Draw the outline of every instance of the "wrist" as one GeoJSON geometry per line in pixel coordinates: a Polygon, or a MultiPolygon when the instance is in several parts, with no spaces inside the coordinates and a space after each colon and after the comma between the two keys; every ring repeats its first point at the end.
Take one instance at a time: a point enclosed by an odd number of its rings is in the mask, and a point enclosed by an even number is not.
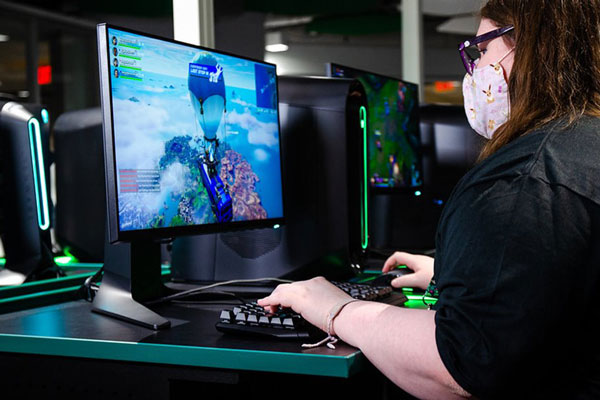
{"type": "Polygon", "coordinates": [[[331,336],[337,336],[334,326],[335,321],[340,314],[349,307],[359,302],[360,300],[350,298],[352,299],[347,299],[340,302],[333,306],[330,310],[327,317],[325,326],[327,334],[331,336]]]}

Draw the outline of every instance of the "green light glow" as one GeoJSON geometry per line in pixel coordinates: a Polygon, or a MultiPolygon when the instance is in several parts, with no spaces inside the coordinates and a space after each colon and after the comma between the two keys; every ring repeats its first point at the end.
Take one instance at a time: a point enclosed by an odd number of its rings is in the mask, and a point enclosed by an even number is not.
{"type": "Polygon", "coordinates": [[[359,110],[360,123],[363,133],[363,183],[363,191],[364,201],[361,208],[361,245],[363,250],[366,250],[368,246],[368,181],[367,136],[367,112],[365,107],[361,106],[359,110]]]}
{"type": "Polygon", "coordinates": [[[79,263],[79,261],[76,256],[74,256],[71,252],[71,251],[70,247],[66,247],[63,249],[63,253],[70,258],[70,263],[79,263]]]}
{"type": "MultiPolygon", "coordinates": [[[[410,300],[413,301],[417,300],[418,301],[422,301],[423,299],[423,295],[417,295],[405,293],[406,297],[410,300]]],[[[425,296],[424,299],[429,303],[435,304],[437,302],[437,298],[429,297],[430,296],[425,296]]]]}
{"type": "Polygon", "coordinates": [[[32,164],[34,179],[34,184],[38,216],[38,224],[41,230],[47,230],[50,225],[47,190],[46,186],[45,167],[41,142],[41,134],[39,122],[36,118],[31,118],[28,123],[30,144],[32,164]]]}
{"type": "Polygon", "coordinates": [[[279,229],[280,227],[280,225],[279,224],[275,224],[273,227],[273,229],[279,229]]]}
{"type": "Polygon", "coordinates": [[[56,264],[63,265],[69,264],[72,262],[74,262],[72,257],[68,256],[58,256],[60,257],[55,257],[54,260],[56,264]]]}
{"type": "Polygon", "coordinates": [[[4,258],[0,258],[0,266],[4,266],[6,264],[6,260],[4,258]]]}

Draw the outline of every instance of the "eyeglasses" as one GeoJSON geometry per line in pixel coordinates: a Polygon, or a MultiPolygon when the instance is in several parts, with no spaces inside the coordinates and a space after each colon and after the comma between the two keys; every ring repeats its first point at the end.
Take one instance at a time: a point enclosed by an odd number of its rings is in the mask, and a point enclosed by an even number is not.
{"type": "Polygon", "coordinates": [[[476,60],[479,59],[479,53],[475,54],[469,54],[469,49],[478,44],[501,36],[508,32],[512,31],[515,28],[511,25],[509,25],[504,27],[494,30],[465,41],[459,45],[458,49],[465,68],[468,74],[472,75],[476,64],[476,60]]]}

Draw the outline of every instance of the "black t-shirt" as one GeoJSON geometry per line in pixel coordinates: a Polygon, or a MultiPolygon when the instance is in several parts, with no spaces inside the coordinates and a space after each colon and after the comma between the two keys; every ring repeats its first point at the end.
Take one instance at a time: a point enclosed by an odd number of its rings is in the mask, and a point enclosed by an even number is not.
{"type": "Polygon", "coordinates": [[[438,228],[434,278],[440,293],[436,306],[436,342],[442,360],[457,383],[470,393],[482,398],[562,398],[575,399],[600,398],[600,253],[600,118],[584,117],[567,129],[556,123],[513,141],[470,171],[458,184],[445,208],[438,228]]]}

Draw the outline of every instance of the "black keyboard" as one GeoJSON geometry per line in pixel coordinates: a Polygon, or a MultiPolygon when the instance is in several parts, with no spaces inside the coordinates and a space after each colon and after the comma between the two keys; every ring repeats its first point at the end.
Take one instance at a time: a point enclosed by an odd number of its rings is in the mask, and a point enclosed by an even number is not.
{"type": "MultiPolygon", "coordinates": [[[[252,336],[259,336],[283,339],[319,339],[325,337],[324,332],[310,324],[299,314],[290,309],[280,309],[274,313],[268,313],[255,302],[252,302],[221,311],[216,327],[220,332],[252,336]]],[[[331,282],[351,296],[357,299],[382,302],[393,305],[400,305],[408,300],[401,292],[393,291],[392,287],[375,287],[368,285],[345,282],[331,282]]]]}

